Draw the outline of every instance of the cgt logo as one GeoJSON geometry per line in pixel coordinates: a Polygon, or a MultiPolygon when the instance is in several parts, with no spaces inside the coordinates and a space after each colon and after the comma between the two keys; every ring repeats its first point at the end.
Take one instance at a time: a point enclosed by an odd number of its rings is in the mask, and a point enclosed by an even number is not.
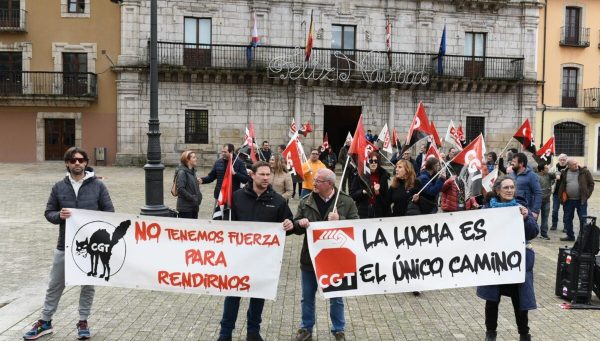
{"type": "Polygon", "coordinates": [[[346,247],[347,242],[354,239],[354,227],[343,227],[324,230],[317,230],[313,231],[313,242],[320,247],[320,251],[315,257],[315,272],[317,276],[318,283],[324,292],[330,292],[357,289],[357,277],[356,256],[353,251],[346,247]]]}

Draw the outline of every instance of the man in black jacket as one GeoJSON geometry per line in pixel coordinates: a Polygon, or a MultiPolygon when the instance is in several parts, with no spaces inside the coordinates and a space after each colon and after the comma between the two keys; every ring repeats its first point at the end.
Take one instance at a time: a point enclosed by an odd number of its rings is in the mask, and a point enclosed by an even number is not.
{"type": "Polygon", "coordinates": [[[234,153],[234,145],[228,143],[223,146],[221,154],[223,156],[217,160],[207,176],[200,178],[200,184],[207,184],[213,182],[216,178],[217,182],[214,191],[214,196],[215,200],[218,198],[227,166],[228,161],[231,157],[235,161],[233,165],[233,175],[232,173],[233,181],[232,190],[234,192],[240,188],[240,183],[248,183],[249,177],[243,162],[239,159],[236,160],[234,153]]]}
{"type": "MultiPolygon", "coordinates": [[[[32,329],[22,337],[27,340],[32,340],[53,332],[52,317],[56,311],[65,286],[65,220],[71,216],[70,208],[114,212],[114,208],[107,189],[103,183],[97,179],[93,172],[86,170],[89,159],[85,151],[77,147],[71,147],[66,152],[64,156],[65,165],[68,173],[66,177],[54,185],[46,206],[45,216],[48,221],[59,226],[59,235],[57,248],[54,252],[54,259],[41,317],[34,325],[32,329]]],[[[79,300],[79,322],[77,326],[79,339],[87,339],[91,336],[87,321],[92,306],[95,290],[93,285],[83,285],[79,300]]]]}
{"type": "MultiPolygon", "coordinates": [[[[251,181],[243,188],[234,192],[232,202],[231,215],[233,221],[282,222],[284,231],[289,231],[293,229],[292,219],[293,215],[284,198],[273,190],[269,182],[271,172],[269,164],[263,161],[258,161],[252,167],[251,181]]],[[[221,328],[218,341],[228,341],[232,339],[232,334],[237,318],[240,301],[240,297],[229,297],[225,297],[223,316],[221,322],[221,328]]],[[[247,341],[262,341],[260,334],[261,317],[265,299],[251,298],[247,314],[247,341]]]]}

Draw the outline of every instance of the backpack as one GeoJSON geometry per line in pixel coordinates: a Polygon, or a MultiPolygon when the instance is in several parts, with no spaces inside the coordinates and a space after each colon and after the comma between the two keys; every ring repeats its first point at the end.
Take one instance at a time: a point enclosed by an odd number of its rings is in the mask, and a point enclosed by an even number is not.
{"type": "Polygon", "coordinates": [[[173,196],[176,197],[178,196],[177,185],[178,171],[176,171],[174,177],[171,189],[171,191],[170,191],[173,196]]]}

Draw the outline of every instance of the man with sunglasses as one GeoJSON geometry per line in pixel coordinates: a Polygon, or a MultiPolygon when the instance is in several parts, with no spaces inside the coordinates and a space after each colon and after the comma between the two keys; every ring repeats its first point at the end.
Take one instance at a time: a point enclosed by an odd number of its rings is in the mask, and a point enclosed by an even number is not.
{"type": "MultiPolygon", "coordinates": [[[[54,258],[48,287],[40,320],[35,323],[32,329],[22,337],[27,340],[33,340],[53,332],[52,317],[56,311],[65,286],[65,270],[64,266],[65,254],[65,222],[71,215],[70,208],[84,209],[101,211],[114,212],[114,208],[107,189],[104,185],[87,166],[89,161],[88,154],[83,150],[77,147],[71,147],[65,152],[64,157],[67,174],[64,179],[56,183],[53,187],[46,206],[45,216],[48,221],[59,226],[59,236],[56,250],[54,252],[54,258]]],[[[91,335],[87,322],[92,306],[95,289],[90,285],[83,285],[81,289],[79,301],[79,321],[77,325],[78,339],[82,340],[89,339],[91,335]]]]}
{"type": "Polygon", "coordinates": [[[313,191],[314,186],[313,181],[316,173],[321,169],[326,168],[325,164],[319,160],[320,154],[318,148],[312,148],[309,158],[302,166],[304,177],[303,177],[301,197],[303,197],[309,194],[313,191]]]}

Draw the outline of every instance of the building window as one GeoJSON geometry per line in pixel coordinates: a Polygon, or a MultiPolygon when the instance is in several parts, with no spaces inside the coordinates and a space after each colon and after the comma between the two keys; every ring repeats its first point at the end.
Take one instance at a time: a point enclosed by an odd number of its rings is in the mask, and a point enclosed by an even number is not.
{"type": "Polygon", "coordinates": [[[195,68],[210,67],[212,54],[210,45],[212,40],[212,23],[210,18],[196,18],[186,17],[184,20],[184,41],[186,44],[184,47],[184,65],[191,68],[195,68]]]}
{"type": "Polygon", "coordinates": [[[580,43],[581,23],[581,7],[566,7],[565,14],[565,43],[568,44],[577,45],[580,43]]]}
{"type": "Polygon", "coordinates": [[[484,134],[485,128],[485,117],[477,116],[466,116],[466,129],[465,136],[467,143],[469,143],[481,134],[484,134]]]}
{"type": "Polygon", "coordinates": [[[68,12],[71,13],[85,13],[85,0],[68,0],[68,12]]]}
{"type": "Polygon", "coordinates": [[[354,68],[354,63],[352,63],[347,59],[355,60],[355,56],[356,28],[355,26],[345,25],[332,25],[332,41],[331,46],[332,50],[330,59],[332,68],[333,67],[340,70],[350,70],[354,68]],[[348,58],[339,58],[335,55],[336,51],[344,54],[348,58]]]}
{"type": "Polygon", "coordinates": [[[567,67],[563,68],[562,83],[562,107],[571,107],[576,108],[578,105],[577,101],[578,87],[578,75],[579,71],[577,68],[567,67]]]}
{"type": "Polygon", "coordinates": [[[585,126],[574,122],[566,122],[555,125],[554,130],[556,149],[557,154],[565,153],[569,156],[584,156],[584,148],[585,126]]]}
{"type": "Polygon", "coordinates": [[[22,52],[0,52],[0,94],[13,95],[17,95],[22,93],[22,52]]]}
{"type": "Polygon", "coordinates": [[[332,41],[331,48],[338,50],[352,50],[350,51],[345,51],[344,53],[348,52],[352,54],[355,47],[355,35],[356,27],[347,25],[332,25],[332,41]]]}
{"type": "Polygon", "coordinates": [[[20,0],[0,0],[0,27],[19,27],[20,23],[20,0]]]}
{"type": "Polygon", "coordinates": [[[185,143],[191,143],[208,144],[208,110],[185,110],[185,143]]]}
{"type": "Polygon", "coordinates": [[[63,95],[76,96],[80,96],[85,95],[88,91],[87,59],[87,53],[63,53],[63,95]]]}
{"type": "Polygon", "coordinates": [[[465,44],[464,53],[465,57],[464,64],[464,77],[481,78],[485,76],[486,33],[466,32],[465,35],[465,44]]]}

